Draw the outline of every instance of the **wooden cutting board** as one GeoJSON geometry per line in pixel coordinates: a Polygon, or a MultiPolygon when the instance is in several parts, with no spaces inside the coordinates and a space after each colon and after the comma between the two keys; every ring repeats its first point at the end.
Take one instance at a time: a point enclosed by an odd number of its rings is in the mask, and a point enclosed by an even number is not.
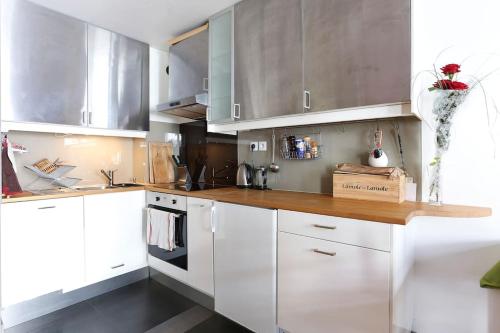
{"type": "Polygon", "coordinates": [[[161,184],[173,182],[175,181],[174,167],[172,161],[171,157],[173,154],[173,145],[170,143],[160,143],[151,142],[149,145],[149,157],[150,183],[157,184],[161,184]]]}

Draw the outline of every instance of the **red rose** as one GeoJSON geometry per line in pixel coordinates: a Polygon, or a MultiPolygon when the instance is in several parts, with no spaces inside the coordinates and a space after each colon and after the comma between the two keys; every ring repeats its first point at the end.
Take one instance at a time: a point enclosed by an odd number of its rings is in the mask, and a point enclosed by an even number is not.
{"type": "Polygon", "coordinates": [[[461,66],[458,64],[449,64],[441,68],[442,73],[445,75],[453,75],[457,73],[461,72],[460,69],[461,66]]]}
{"type": "Polygon", "coordinates": [[[438,80],[438,81],[434,83],[433,88],[437,89],[446,90],[466,90],[470,87],[467,84],[459,81],[454,81],[447,79],[443,80],[438,80]]]}
{"type": "Polygon", "coordinates": [[[458,81],[452,81],[452,88],[450,89],[459,90],[465,90],[469,89],[469,86],[465,83],[458,81]]]}

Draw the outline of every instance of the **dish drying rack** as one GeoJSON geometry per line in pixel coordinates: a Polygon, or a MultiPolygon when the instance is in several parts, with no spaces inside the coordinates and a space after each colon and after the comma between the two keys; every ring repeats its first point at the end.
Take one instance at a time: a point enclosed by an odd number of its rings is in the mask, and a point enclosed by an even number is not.
{"type": "Polygon", "coordinates": [[[51,163],[47,159],[43,159],[31,165],[26,166],[24,167],[28,169],[35,173],[39,178],[32,182],[30,185],[32,185],[40,179],[44,179],[49,181],[51,185],[52,184],[68,188],[77,184],[82,179],[69,177],[65,177],[63,176],[72,170],[77,166],[59,164],[62,163],[57,159],[51,163]]]}
{"type": "Polygon", "coordinates": [[[280,154],[283,159],[288,160],[315,160],[320,159],[322,154],[321,149],[322,146],[321,141],[321,131],[301,131],[296,129],[293,131],[286,129],[280,136],[280,154]],[[303,149],[299,148],[303,146],[303,149]]]}

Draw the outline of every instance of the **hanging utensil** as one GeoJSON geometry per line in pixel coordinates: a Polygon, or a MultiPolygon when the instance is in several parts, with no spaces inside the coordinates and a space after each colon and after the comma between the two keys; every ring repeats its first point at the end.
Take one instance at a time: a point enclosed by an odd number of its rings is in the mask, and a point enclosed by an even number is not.
{"type": "Polygon", "coordinates": [[[279,167],[275,162],[275,131],[273,128],[272,135],[272,162],[269,168],[271,172],[275,173],[279,172],[279,167]]]}

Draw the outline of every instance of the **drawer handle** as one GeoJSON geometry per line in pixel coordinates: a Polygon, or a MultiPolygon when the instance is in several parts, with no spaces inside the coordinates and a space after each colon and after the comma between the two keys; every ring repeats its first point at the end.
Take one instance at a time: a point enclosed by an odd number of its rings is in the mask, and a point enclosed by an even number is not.
{"type": "Polygon", "coordinates": [[[331,256],[336,256],[336,252],[330,252],[322,251],[317,249],[313,249],[313,252],[320,254],[331,256]]]}
{"type": "Polygon", "coordinates": [[[40,207],[38,208],[39,210],[52,209],[56,208],[56,206],[46,206],[44,207],[40,207]]]}
{"type": "Polygon", "coordinates": [[[314,224],[313,226],[317,228],[332,230],[334,230],[338,228],[335,226],[328,226],[324,225],[314,224]]]}
{"type": "Polygon", "coordinates": [[[112,266],[111,269],[115,269],[125,266],[125,264],[118,264],[120,265],[112,266]]]}

